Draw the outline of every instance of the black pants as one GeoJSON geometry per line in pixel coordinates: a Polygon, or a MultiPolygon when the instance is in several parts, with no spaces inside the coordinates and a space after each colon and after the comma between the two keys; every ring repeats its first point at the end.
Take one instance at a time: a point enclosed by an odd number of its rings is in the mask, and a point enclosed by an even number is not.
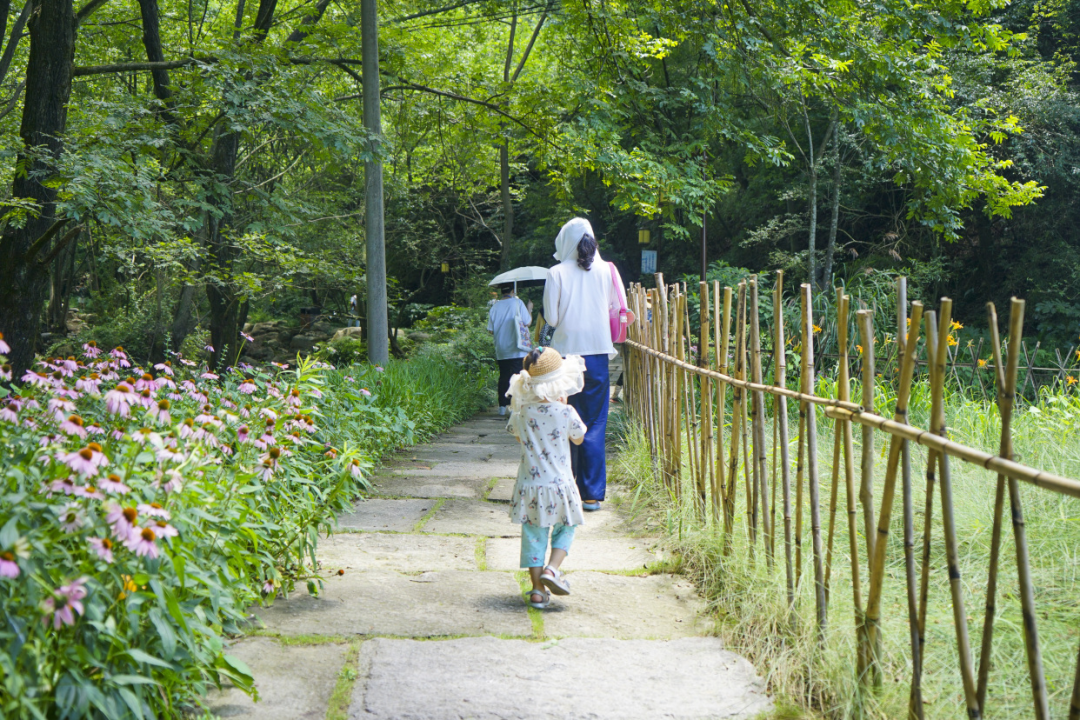
{"type": "Polygon", "coordinates": [[[505,395],[508,390],[511,377],[515,374],[522,371],[523,365],[523,358],[511,358],[513,359],[498,360],[499,373],[498,388],[498,402],[499,406],[509,406],[511,400],[505,395]]]}

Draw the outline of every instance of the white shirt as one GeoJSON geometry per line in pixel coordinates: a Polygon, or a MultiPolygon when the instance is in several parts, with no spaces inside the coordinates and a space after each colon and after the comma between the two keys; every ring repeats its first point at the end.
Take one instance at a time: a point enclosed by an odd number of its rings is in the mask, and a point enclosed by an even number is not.
{"type": "MultiPolygon", "coordinates": [[[[598,250],[589,271],[582,270],[578,265],[576,252],[548,271],[544,296],[544,319],[556,328],[551,345],[563,355],[607,355],[615,358],[616,352],[611,340],[610,311],[620,309],[620,301],[613,285],[612,265],[602,260],[598,250]]],[[[622,281],[616,268],[614,280],[621,285],[622,281]]]]}
{"type": "Polygon", "coordinates": [[[518,334],[517,321],[517,312],[520,311],[521,320],[527,325],[531,325],[532,319],[527,307],[519,298],[515,297],[500,299],[492,305],[489,311],[489,321],[486,329],[494,334],[496,360],[502,360],[520,358],[525,357],[528,353],[519,349],[517,345],[518,334]]]}

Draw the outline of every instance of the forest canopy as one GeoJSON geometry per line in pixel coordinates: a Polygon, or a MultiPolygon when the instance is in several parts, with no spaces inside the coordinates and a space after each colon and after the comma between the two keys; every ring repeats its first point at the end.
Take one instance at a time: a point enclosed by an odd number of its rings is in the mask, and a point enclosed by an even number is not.
{"type": "Polygon", "coordinates": [[[313,308],[344,315],[365,286],[364,162],[383,161],[391,328],[406,326],[432,305],[475,302],[480,285],[501,268],[550,262],[554,233],[574,213],[591,218],[604,252],[630,280],[640,280],[640,248],[653,249],[668,278],[700,273],[703,235],[707,260],[763,271],[782,269],[822,290],[901,272],[912,277],[914,297],[953,296],[960,316],[1013,294],[1029,298],[1034,331],[1046,341],[1067,344],[1080,326],[1080,246],[1075,205],[1078,108],[1076,63],[1079,9],[1072,0],[880,2],[641,0],[390,1],[379,5],[382,132],[376,139],[363,126],[360,4],[336,0],[26,0],[0,0],[0,330],[13,346],[12,363],[24,368],[82,313],[77,331],[154,360],[191,345],[215,347],[213,363],[227,364],[245,324],[313,308]],[[639,245],[639,230],[650,230],[650,244],[639,245]]]}

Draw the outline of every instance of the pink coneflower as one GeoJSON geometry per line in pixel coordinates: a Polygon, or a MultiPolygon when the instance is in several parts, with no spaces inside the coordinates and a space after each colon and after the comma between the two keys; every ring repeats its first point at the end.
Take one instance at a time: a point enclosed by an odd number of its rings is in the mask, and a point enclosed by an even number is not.
{"type": "Polygon", "coordinates": [[[376,372],[382,373],[384,372],[384,368],[380,366],[375,366],[374,368],[376,372]]]}
{"type": "Polygon", "coordinates": [[[358,459],[355,458],[351,460],[349,468],[351,474],[353,478],[358,479],[362,479],[362,470],[360,462],[358,459]]]}
{"type": "Polygon", "coordinates": [[[254,337],[249,334],[241,331],[240,333],[241,337],[243,337],[245,341],[249,343],[253,343],[254,341],[254,337]]]}
{"type": "Polygon", "coordinates": [[[273,385],[272,385],[267,388],[267,395],[274,398],[281,399],[283,396],[279,388],[273,385]]]}
{"type": "Polygon", "coordinates": [[[193,381],[189,380],[185,380],[180,383],[180,387],[184,389],[186,392],[191,393],[198,392],[198,387],[193,381]]]}
{"type": "Polygon", "coordinates": [[[242,425],[237,428],[237,434],[239,442],[243,443],[247,443],[250,438],[248,425],[242,425]]]}
{"type": "MultiPolygon", "coordinates": [[[[53,629],[58,629],[63,625],[73,625],[75,621],[74,613],[82,615],[84,610],[81,600],[86,597],[87,592],[84,586],[88,579],[83,577],[73,581],[70,585],[62,586],[55,591],[53,595],[44,601],[44,607],[46,614],[53,613],[53,629]]],[[[48,621],[47,615],[44,619],[48,621]]]]}
{"type": "Polygon", "coordinates": [[[74,412],[76,408],[74,404],[70,401],[61,397],[54,397],[49,399],[48,404],[48,409],[56,418],[57,422],[63,422],[67,415],[74,412]]]}
{"type": "Polygon", "coordinates": [[[84,486],[75,486],[73,493],[75,496],[89,499],[104,500],[105,496],[92,485],[88,485],[84,486]]]}
{"type": "Polygon", "coordinates": [[[8,422],[13,424],[18,422],[18,415],[17,417],[18,407],[14,402],[10,402],[0,408],[0,421],[8,422]]]}
{"type": "Polygon", "coordinates": [[[155,370],[157,370],[171,377],[175,374],[171,366],[171,362],[165,361],[167,362],[159,363],[153,366],[155,370]]]}
{"type": "Polygon", "coordinates": [[[86,427],[88,434],[105,434],[105,430],[98,423],[93,423],[86,427]]]}
{"type": "Polygon", "coordinates": [[[91,442],[85,447],[75,452],[59,457],[60,461],[66,463],[73,471],[92,476],[97,474],[99,469],[108,464],[108,460],[103,453],[100,444],[91,442]]]}
{"type": "Polygon", "coordinates": [[[144,503],[137,506],[137,511],[151,517],[160,518],[167,520],[170,519],[170,513],[162,507],[159,503],[154,502],[148,504],[144,503]]]}
{"type": "Polygon", "coordinates": [[[209,404],[205,404],[200,413],[194,420],[195,423],[200,424],[204,424],[208,423],[215,426],[219,426],[223,423],[213,414],[213,408],[209,404]]]}
{"type": "Polygon", "coordinates": [[[3,334],[0,332],[0,354],[10,354],[10,348],[3,338],[3,334]]]}
{"type": "Polygon", "coordinates": [[[130,492],[130,487],[124,484],[119,476],[115,474],[109,474],[106,478],[98,479],[98,487],[106,492],[124,494],[130,492]]]}
{"type": "Polygon", "coordinates": [[[102,381],[112,382],[119,379],[119,375],[109,366],[101,367],[99,366],[100,377],[102,381]]]}
{"type": "Polygon", "coordinates": [[[131,438],[139,445],[144,445],[150,438],[153,433],[153,430],[143,427],[136,431],[135,433],[131,434],[131,438]]]}
{"type": "Polygon", "coordinates": [[[180,358],[180,362],[184,365],[188,367],[192,367],[196,366],[197,363],[194,362],[183,358],[180,358]]]}
{"type": "Polygon", "coordinates": [[[317,388],[309,388],[309,392],[314,398],[320,399],[323,397],[323,393],[317,388]]]}
{"type": "Polygon", "coordinates": [[[153,559],[158,557],[159,551],[156,541],[157,536],[154,530],[149,527],[141,528],[135,528],[131,534],[125,545],[138,556],[144,556],[153,559]]]}
{"type": "Polygon", "coordinates": [[[209,344],[208,344],[204,346],[204,350],[209,353],[213,354],[215,350],[213,346],[209,344]]]}
{"type": "Polygon", "coordinates": [[[113,505],[109,509],[105,520],[111,525],[113,534],[121,541],[126,541],[131,535],[135,528],[135,523],[138,517],[137,509],[133,507],[122,507],[118,505],[113,505]]]}
{"type": "Polygon", "coordinates": [[[155,402],[154,395],[154,391],[147,388],[139,392],[136,396],[136,400],[137,404],[145,408],[149,408],[153,406],[155,402]]]}
{"type": "Polygon", "coordinates": [[[0,380],[10,381],[12,377],[13,369],[12,365],[6,363],[0,366],[0,380]]]}
{"type": "Polygon", "coordinates": [[[361,388],[360,391],[361,394],[366,397],[371,397],[372,393],[366,388],[361,388]]]}
{"type": "Polygon", "coordinates": [[[78,369],[78,364],[74,358],[75,357],[69,357],[65,359],[58,359],[57,364],[57,368],[63,373],[65,377],[72,377],[78,369]]]}
{"type": "Polygon", "coordinates": [[[85,356],[89,359],[96,359],[101,353],[101,349],[97,346],[96,342],[91,340],[83,345],[82,348],[85,356]]]}
{"type": "Polygon", "coordinates": [[[74,503],[68,503],[63,509],[59,517],[60,526],[63,531],[68,534],[72,533],[78,530],[83,524],[79,506],[74,503]]]}
{"type": "Polygon", "coordinates": [[[162,447],[157,450],[155,454],[158,461],[163,463],[168,461],[179,462],[183,461],[184,457],[184,454],[171,447],[162,447]]]}
{"type": "Polygon", "coordinates": [[[264,450],[273,445],[275,441],[273,436],[270,432],[266,432],[259,438],[253,441],[253,445],[259,449],[264,450]]]}
{"type": "Polygon", "coordinates": [[[154,391],[158,390],[158,383],[150,373],[146,373],[134,382],[134,389],[137,391],[142,391],[148,389],[154,391]]]}
{"type": "Polygon", "coordinates": [[[160,399],[150,407],[150,416],[156,421],[161,424],[169,424],[171,421],[171,416],[169,412],[171,405],[169,399],[160,399]]]}
{"type": "Polygon", "coordinates": [[[121,367],[130,367],[131,365],[123,348],[118,346],[109,353],[114,358],[116,363],[121,367]]]}
{"type": "Polygon", "coordinates": [[[201,374],[200,378],[208,380],[219,380],[219,376],[216,374],[208,371],[201,374]]]}
{"type": "Polygon", "coordinates": [[[83,419],[77,415],[70,415],[60,426],[60,430],[68,435],[77,436],[81,439],[85,439],[87,435],[83,419]]]}
{"type": "Polygon", "coordinates": [[[182,440],[188,438],[195,434],[195,427],[194,422],[191,418],[187,418],[181,424],[178,430],[179,436],[182,440]]]}
{"type": "Polygon", "coordinates": [[[269,595],[274,592],[275,588],[275,582],[273,579],[269,579],[263,584],[262,591],[263,595],[269,595]]]}
{"type": "Polygon", "coordinates": [[[170,525],[166,522],[162,520],[156,520],[151,526],[157,536],[157,537],[164,538],[174,537],[178,536],[178,532],[176,528],[170,525]]]}
{"type": "Polygon", "coordinates": [[[123,439],[125,435],[125,429],[121,426],[114,426],[114,427],[109,434],[113,439],[118,441],[123,439]]]}
{"type": "Polygon", "coordinates": [[[172,469],[165,472],[169,479],[162,488],[167,494],[177,492],[183,488],[183,478],[180,472],[174,469],[172,469]]]}
{"type": "Polygon", "coordinates": [[[280,363],[272,361],[271,365],[272,364],[281,369],[288,369],[290,364],[286,363],[280,363]]]}
{"type": "Polygon", "coordinates": [[[267,459],[263,461],[257,471],[261,480],[269,480],[273,475],[275,463],[272,459],[267,458],[267,459]]]}
{"type": "Polygon", "coordinates": [[[57,435],[53,434],[45,434],[40,437],[38,443],[40,447],[46,447],[55,443],[61,441],[61,437],[57,435]]]}
{"type": "Polygon", "coordinates": [[[238,391],[244,394],[253,394],[257,389],[254,379],[248,378],[238,387],[238,391]]]}
{"type": "Polygon", "coordinates": [[[128,384],[122,382],[105,394],[106,410],[112,414],[118,414],[122,417],[127,417],[129,413],[129,408],[136,400],[134,391],[128,384]]]}
{"type": "Polygon", "coordinates": [[[64,478],[53,480],[47,487],[42,488],[41,492],[50,496],[55,493],[62,493],[66,495],[74,495],[77,486],[69,476],[64,478]]]}
{"type": "Polygon", "coordinates": [[[15,578],[19,576],[20,572],[14,553],[7,551],[2,551],[0,554],[0,577],[15,578]]]}
{"type": "Polygon", "coordinates": [[[158,386],[159,390],[163,388],[167,388],[174,391],[176,390],[176,384],[172,379],[168,377],[164,376],[157,378],[156,382],[158,386]]]}
{"type": "Polygon", "coordinates": [[[52,387],[52,382],[50,377],[32,370],[27,370],[21,379],[22,382],[37,386],[46,387],[52,387]]]}
{"type": "Polygon", "coordinates": [[[89,538],[88,542],[96,554],[107,563],[111,564],[114,560],[113,551],[113,542],[108,538],[89,538]]]}

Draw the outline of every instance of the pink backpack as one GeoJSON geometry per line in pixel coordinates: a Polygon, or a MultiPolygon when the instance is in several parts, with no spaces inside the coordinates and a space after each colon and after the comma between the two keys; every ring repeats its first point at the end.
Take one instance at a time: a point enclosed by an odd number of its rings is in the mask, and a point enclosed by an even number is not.
{"type": "Polygon", "coordinates": [[[624,343],[627,338],[627,327],[636,320],[634,313],[627,308],[624,291],[617,279],[616,269],[613,263],[608,263],[610,269],[613,286],[619,299],[619,309],[611,309],[609,318],[610,324],[611,338],[613,343],[624,343]]]}

